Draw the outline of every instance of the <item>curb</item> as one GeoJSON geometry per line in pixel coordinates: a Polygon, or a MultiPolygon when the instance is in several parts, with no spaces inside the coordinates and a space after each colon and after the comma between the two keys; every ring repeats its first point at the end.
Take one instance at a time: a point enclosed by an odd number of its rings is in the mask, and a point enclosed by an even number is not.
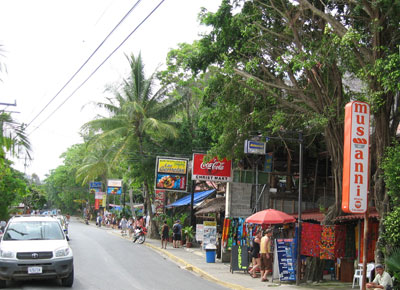
{"type": "Polygon", "coordinates": [[[220,280],[216,278],[208,273],[193,265],[180,258],[179,258],[172,254],[149,243],[145,242],[144,245],[154,250],[167,256],[172,260],[184,266],[185,270],[192,271],[198,274],[202,277],[217,284],[221,285],[227,288],[239,290],[251,290],[251,288],[247,288],[240,285],[234,284],[220,280]]]}

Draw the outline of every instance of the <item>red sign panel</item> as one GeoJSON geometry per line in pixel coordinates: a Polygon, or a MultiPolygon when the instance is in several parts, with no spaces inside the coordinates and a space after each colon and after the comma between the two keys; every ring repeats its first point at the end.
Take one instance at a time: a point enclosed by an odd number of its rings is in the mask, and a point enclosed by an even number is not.
{"type": "Polygon", "coordinates": [[[205,163],[203,161],[205,154],[193,154],[193,162],[192,179],[195,180],[213,181],[230,182],[232,181],[232,161],[224,159],[221,161],[216,157],[212,158],[209,162],[205,163]]]}

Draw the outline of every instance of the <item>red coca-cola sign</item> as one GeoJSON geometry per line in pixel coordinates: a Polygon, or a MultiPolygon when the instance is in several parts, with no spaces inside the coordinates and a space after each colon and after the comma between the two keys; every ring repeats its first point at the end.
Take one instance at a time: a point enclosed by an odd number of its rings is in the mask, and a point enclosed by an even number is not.
{"type": "Polygon", "coordinates": [[[227,159],[220,160],[216,157],[212,158],[209,162],[205,163],[203,160],[205,154],[193,154],[193,162],[192,179],[195,180],[216,181],[227,182],[232,182],[232,164],[231,160],[225,160],[227,159]]]}

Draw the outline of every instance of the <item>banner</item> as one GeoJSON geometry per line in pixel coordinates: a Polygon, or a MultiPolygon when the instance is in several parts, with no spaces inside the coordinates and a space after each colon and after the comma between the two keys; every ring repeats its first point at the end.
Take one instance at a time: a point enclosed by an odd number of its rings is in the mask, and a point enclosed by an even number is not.
{"type": "Polygon", "coordinates": [[[155,179],[155,189],[157,190],[162,189],[170,191],[184,192],[188,191],[187,190],[188,159],[178,158],[161,157],[157,157],[155,179]]]}
{"type": "Polygon", "coordinates": [[[107,183],[107,194],[116,195],[121,195],[122,193],[122,180],[108,180],[107,183]]]}
{"type": "Polygon", "coordinates": [[[342,195],[342,210],[347,213],[365,213],[367,206],[367,200],[369,184],[369,148],[370,140],[369,136],[370,132],[370,106],[366,103],[357,101],[353,101],[346,104],[345,109],[344,141],[343,166],[342,195]]]}
{"type": "Polygon", "coordinates": [[[276,239],[275,242],[274,256],[273,279],[279,278],[280,281],[296,281],[295,261],[294,256],[295,248],[295,244],[293,239],[276,239]]]}
{"type": "Polygon", "coordinates": [[[199,154],[195,153],[197,154],[193,154],[192,180],[215,181],[232,182],[232,161],[224,159],[221,161],[216,157],[212,158],[209,162],[206,163],[202,161],[206,155],[204,154],[199,154]]]}
{"type": "Polygon", "coordinates": [[[155,213],[158,214],[162,214],[164,213],[165,195],[165,191],[163,190],[156,190],[155,193],[155,203],[154,201],[155,209],[155,213]]]}

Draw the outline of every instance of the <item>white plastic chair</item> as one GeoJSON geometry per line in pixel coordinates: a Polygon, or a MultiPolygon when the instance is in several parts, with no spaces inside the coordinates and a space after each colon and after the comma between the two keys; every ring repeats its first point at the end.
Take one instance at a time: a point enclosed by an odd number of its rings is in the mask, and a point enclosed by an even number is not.
{"type": "Polygon", "coordinates": [[[371,282],[372,278],[372,274],[371,276],[373,269],[374,271],[375,265],[374,263],[370,263],[366,265],[368,266],[367,267],[366,276],[369,282],[371,282]]]}
{"type": "Polygon", "coordinates": [[[357,279],[357,285],[358,285],[362,284],[360,282],[362,278],[362,269],[356,269],[353,277],[353,281],[352,288],[354,288],[356,281],[357,279]]]}

